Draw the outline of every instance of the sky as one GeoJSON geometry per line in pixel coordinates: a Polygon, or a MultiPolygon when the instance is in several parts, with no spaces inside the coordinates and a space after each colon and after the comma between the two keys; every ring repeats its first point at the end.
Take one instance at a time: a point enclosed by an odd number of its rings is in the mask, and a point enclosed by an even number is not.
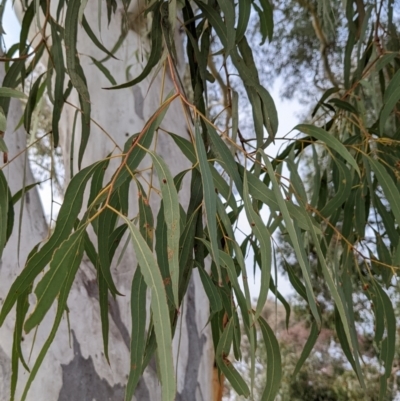
{"type": "Polygon", "coordinates": [[[12,9],[12,1],[6,1],[6,6],[3,18],[3,30],[5,31],[4,40],[6,45],[6,49],[9,49],[12,44],[16,43],[19,39],[20,24],[16,17],[14,12],[12,9]]]}
{"type": "MultiPolygon", "coordinates": [[[[279,80],[271,92],[271,94],[275,102],[278,113],[279,123],[279,127],[277,137],[283,137],[292,130],[295,125],[299,122],[296,116],[303,111],[303,107],[296,101],[281,100],[279,94],[280,89],[279,80]]],[[[3,28],[5,32],[4,40],[7,50],[13,44],[19,41],[19,37],[20,25],[12,9],[12,2],[7,0],[3,21],[3,28]]],[[[250,292],[255,299],[260,289],[260,276],[258,268],[254,277],[253,272],[253,268],[252,263],[247,266],[248,270],[250,292]]],[[[293,295],[293,290],[286,277],[278,275],[278,289],[284,296],[293,295]]],[[[250,228],[247,222],[246,216],[244,214],[239,220],[240,229],[246,233],[250,233],[250,228]]],[[[46,213],[46,207],[49,203],[44,198],[49,197],[49,190],[42,185],[40,192],[46,213]]],[[[272,156],[278,152],[281,141],[277,141],[275,145],[268,146],[268,154],[272,156]]],[[[268,220],[268,212],[264,211],[262,215],[264,221],[268,220]]],[[[239,240],[244,237],[239,234],[238,237],[239,240]]],[[[46,215],[49,215],[49,211],[47,211],[46,215]]],[[[249,259],[252,260],[251,253],[249,259]]]]}

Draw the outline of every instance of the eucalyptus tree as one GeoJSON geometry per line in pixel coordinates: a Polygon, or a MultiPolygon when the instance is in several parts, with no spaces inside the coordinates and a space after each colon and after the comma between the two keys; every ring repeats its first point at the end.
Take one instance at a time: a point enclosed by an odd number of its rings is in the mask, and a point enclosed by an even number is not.
{"type": "MultiPolygon", "coordinates": [[[[267,0],[170,1],[90,3],[78,0],[42,1],[18,4],[22,26],[20,41],[3,55],[5,73],[0,96],[4,137],[0,142],[5,164],[0,171],[1,265],[1,365],[10,384],[1,396],[16,399],[126,399],[199,400],[220,399],[224,377],[240,396],[252,397],[256,368],[255,351],[259,341],[265,342],[266,367],[262,400],[274,400],[282,379],[281,355],[275,333],[261,314],[270,290],[285,303],[274,282],[273,262],[283,251],[273,235],[279,230],[298,261],[300,274],[288,269],[290,282],[309,307],[312,330],[296,367],[297,372],[313,347],[324,324],[323,314],[314,291],[314,281],[322,276],[335,308],[335,328],[344,352],[357,375],[361,388],[367,388],[354,316],[353,292],[362,290],[374,306],[376,347],[380,350],[380,395],[383,399],[392,370],[396,332],[395,315],[390,297],[400,261],[399,232],[398,141],[399,53],[393,1],[370,3],[348,1],[345,5],[342,34],[347,38],[343,60],[327,77],[333,84],[315,106],[313,123],[297,125],[298,138],[288,141],[277,158],[269,153],[278,128],[277,110],[254,60],[254,43],[248,40],[250,18],[257,20],[262,45],[274,41],[273,8],[267,0]],[[54,147],[61,146],[64,160],[66,189],[55,226],[47,232],[24,154],[24,136],[34,136],[35,114],[44,95],[52,105],[51,129],[47,134],[54,147]],[[255,265],[261,271],[261,287],[254,309],[248,285],[245,257],[250,246],[254,249],[255,265]],[[231,362],[241,359],[241,336],[246,337],[250,347],[248,383],[231,362]],[[312,157],[315,169],[312,188],[307,191],[297,168],[304,157],[312,157]],[[234,228],[245,213],[251,233],[239,244],[234,228]],[[27,93],[23,114],[9,97],[22,97],[27,93]],[[238,112],[244,101],[249,102],[250,115],[238,112]],[[343,81],[332,75],[342,67],[343,81]],[[261,330],[262,340],[256,337],[256,326],[261,330]],[[290,176],[282,174],[286,165],[290,176]],[[18,125],[18,136],[11,132],[18,125]]],[[[313,3],[313,13],[327,21],[335,15],[334,2],[313,3]]]]}

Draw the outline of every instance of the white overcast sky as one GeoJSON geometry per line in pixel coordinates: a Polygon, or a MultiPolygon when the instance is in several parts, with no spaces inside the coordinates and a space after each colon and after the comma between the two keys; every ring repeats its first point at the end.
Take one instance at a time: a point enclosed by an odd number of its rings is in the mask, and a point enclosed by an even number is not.
{"type": "MultiPolygon", "coordinates": [[[[302,106],[296,101],[282,101],[279,96],[279,85],[276,85],[271,94],[274,99],[278,111],[279,119],[279,128],[277,137],[281,137],[287,134],[298,122],[296,115],[303,110],[302,106]]],[[[20,25],[12,9],[12,3],[10,0],[6,2],[6,7],[3,19],[3,28],[5,32],[4,41],[7,50],[19,40],[20,25]]],[[[253,267],[248,265],[249,273],[248,275],[249,279],[250,291],[256,299],[260,286],[260,278],[259,271],[253,277],[253,267]]],[[[278,287],[284,296],[294,293],[287,279],[281,276],[278,279],[278,287]]],[[[240,225],[241,229],[246,232],[251,232],[244,215],[240,225]]],[[[277,146],[271,146],[267,148],[270,155],[278,150],[278,146],[283,142],[277,140],[277,146]]],[[[45,197],[48,191],[41,189],[41,196],[45,197]]],[[[44,198],[43,205],[49,204],[44,198]]],[[[269,215],[263,217],[265,222],[269,215]]]]}

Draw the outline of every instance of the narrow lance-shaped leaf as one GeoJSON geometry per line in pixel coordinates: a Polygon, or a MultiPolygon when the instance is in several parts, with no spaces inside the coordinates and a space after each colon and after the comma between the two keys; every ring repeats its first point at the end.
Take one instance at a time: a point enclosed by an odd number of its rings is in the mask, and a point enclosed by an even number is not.
{"type": "Polygon", "coordinates": [[[71,82],[78,92],[80,96],[80,103],[83,111],[82,120],[82,135],[81,144],[79,150],[78,166],[80,168],[84,152],[89,138],[90,130],[90,116],[91,112],[90,97],[85,78],[84,73],[79,61],[77,47],[78,18],[81,1],[79,0],[71,0],[68,5],[65,20],[65,35],[66,63],[71,82]]]}
{"type": "Polygon", "coordinates": [[[98,254],[95,249],[93,244],[88,235],[85,231],[83,240],[84,242],[84,250],[93,265],[96,269],[97,273],[97,278],[99,299],[100,313],[103,342],[104,354],[106,359],[110,364],[108,350],[109,328],[109,313],[108,315],[109,307],[109,301],[108,296],[109,292],[107,284],[100,267],[99,258],[98,254]]]}
{"type": "Polygon", "coordinates": [[[1,260],[2,253],[6,243],[7,237],[8,215],[9,211],[8,211],[10,203],[10,198],[9,200],[10,193],[6,179],[2,170],[0,170],[0,192],[3,196],[0,196],[0,258],[1,260]]]}
{"type": "Polygon", "coordinates": [[[338,158],[335,162],[339,175],[338,185],[335,196],[331,199],[328,202],[320,211],[321,215],[325,217],[329,217],[339,209],[337,208],[341,208],[349,196],[351,191],[353,182],[352,177],[348,168],[338,158]]]}
{"type": "Polygon", "coordinates": [[[128,381],[125,394],[125,401],[131,401],[136,387],[142,374],[142,367],[146,341],[146,335],[145,331],[146,321],[146,291],[147,287],[140,268],[138,266],[133,278],[131,290],[131,318],[132,326],[130,350],[130,368],[128,381]]]}
{"type": "MultiPolygon", "coordinates": [[[[78,261],[80,255],[78,254],[76,258],[70,266],[66,277],[64,281],[63,286],[58,297],[58,304],[56,314],[52,328],[49,335],[42,348],[35,362],[28,379],[23,393],[20,401],[25,401],[29,390],[32,383],[35,378],[42,363],[46,355],[48,350],[54,339],[62,319],[62,316],[65,311],[67,304],[67,300],[75,277],[80,264],[78,261]]],[[[82,250],[83,248],[83,241],[82,243],[82,250]]]]}
{"type": "Polygon", "coordinates": [[[81,208],[83,200],[83,195],[87,182],[95,172],[95,170],[103,168],[104,162],[98,162],[84,169],[76,175],[74,177],[67,188],[62,206],[59,213],[53,235],[33,257],[27,261],[25,268],[12,284],[3,305],[0,315],[0,325],[2,325],[6,317],[19,296],[22,292],[26,290],[40,272],[44,269],[51,259],[55,248],[59,247],[61,244],[70,234],[81,208]]]}
{"type": "Polygon", "coordinates": [[[396,104],[400,99],[400,70],[398,70],[391,80],[385,92],[383,102],[384,103],[380,114],[379,121],[379,131],[383,134],[386,122],[389,116],[396,104]]]}
{"type": "Polygon", "coordinates": [[[58,145],[59,139],[59,131],[58,127],[64,102],[64,90],[65,72],[63,51],[60,36],[61,36],[57,30],[55,22],[51,22],[52,42],[52,56],[53,66],[56,72],[54,88],[54,105],[52,117],[52,124],[53,142],[55,149],[58,145]]]}
{"type": "Polygon", "coordinates": [[[313,321],[310,331],[309,336],[303,349],[299,359],[298,360],[295,367],[294,371],[292,375],[293,379],[294,379],[307,359],[311,352],[318,338],[319,333],[317,324],[313,321]]]}
{"type": "Polygon", "coordinates": [[[43,78],[44,74],[44,73],[38,77],[33,85],[29,95],[24,114],[24,126],[28,134],[30,132],[32,116],[34,109],[35,108],[40,97],[40,87],[41,79],[43,78]]]}
{"type": "MultiPolygon", "coordinates": [[[[103,210],[98,219],[98,225],[97,234],[98,242],[99,264],[100,270],[101,268],[102,277],[106,282],[109,289],[113,296],[117,295],[121,295],[115,285],[111,272],[111,260],[109,252],[111,234],[114,230],[118,215],[108,208],[103,210]]],[[[119,210],[120,208],[118,193],[114,192],[109,202],[112,207],[119,210]]]]}
{"type": "Polygon", "coordinates": [[[269,283],[271,275],[271,265],[272,261],[271,256],[272,251],[271,244],[270,234],[261,218],[254,210],[249,196],[247,180],[247,173],[245,170],[243,184],[243,200],[248,221],[255,236],[259,243],[259,251],[261,255],[261,263],[260,267],[261,271],[261,281],[263,284],[260,288],[260,293],[258,297],[254,320],[257,320],[261,313],[266,301],[269,288],[269,283]]]}
{"type": "Polygon", "coordinates": [[[280,351],[279,344],[272,330],[269,326],[267,322],[260,316],[258,320],[261,330],[266,348],[267,366],[266,384],[260,401],[274,401],[277,394],[279,390],[282,377],[282,373],[281,356],[280,351]]]}
{"type": "Polygon", "coordinates": [[[18,90],[10,88],[4,87],[0,87],[0,97],[9,97],[22,99],[26,99],[27,97],[24,93],[18,90]]]}
{"type": "Polygon", "coordinates": [[[371,158],[368,158],[368,163],[369,163],[377,178],[389,203],[394,216],[398,224],[400,225],[400,203],[399,201],[400,197],[400,193],[398,189],[390,176],[383,166],[377,161],[371,158]]]}
{"type": "Polygon", "coordinates": [[[207,121],[205,121],[206,126],[213,145],[213,152],[217,155],[219,163],[222,165],[233,180],[240,195],[243,190],[242,188],[243,186],[241,178],[238,171],[236,163],[231,153],[225,143],[217,133],[214,127],[207,121]]]}
{"type": "Polygon", "coordinates": [[[229,381],[232,386],[239,396],[242,395],[247,398],[250,394],[249,388],[238,371],[234,367],[228,358],[233,338],[233,326],[234,322],[232,317],[226,326],[222,335],[219,340],[216,352],[216,361],[218,365],[222,372],[229,381]]]}
{"type": "Polygon", "coordinates": [[[204,290],[206,293],[209,300],[210,306],[211,311],[210,318],[211,319],[213,315],[221,310],[223,306],[219,293],[216,287],[211,278],[205,270],[200,265],[198,267],[199,274],[203,285],[204,290]]]}
{"type": "Polygon", "coordinates": [[[199,128],[199,123],[197,120],[196,127],[196,132],[195,139],[197,156],[202,179],[204,203],[206,215],[208,232],[209,234],[212,254],[212,258],[217,267],[219,284],[222,282],[217,241],[217,230],[215,217],[217,212],[216,201],[216,192],[215,194],[214,184],[208,163],[207,156],[201,134],[199,128]]]}
{"type": "Polygon", "coordinates": [[[130,232],[133,245],[138,262],[145,281],[147,285],[151,290],[151,307],[157,344],[157,349],[160,372],[160,376],[162,387],[162,401],[171,401],[175,400],[176,390],[171,344],[172,342],[171,327],[168,306],[164,285],[159,268],[152,252],[138,230],[129,219],[121,215],[120,216],[127,224],[130,232]]]}
{"type": "Polygon", "coordinates": [[[151,34],[151,50],[149,58],[146,65],[143,69],[139,76],[132,80],[123,84],[118,85],[113,87],[105,88],[106,89],[122,89],[134,86],[144,80],[149,74],[153,68],[155,66],[159,63],[162,53],[162,41],[161,16],[159,2],[154,3],[153,10],[154,13],[153,18],[151,34]]]}
{"type": "Polygon", "coordinates": [[[293,222],[290,217],[286,203],[280,191],[280,188],[276,180],[272,165],[267,156],[261,149],[260,152],[267,167],[268,173],[272,184],[276,199],[279,205],[285,224],[287,230],[292,242],[292,244],[301,267],[307,293],[307,299],[309,303],[311,311],[319,327],[321,324],[321,320],[316,305],[311,282],[311,276],[309,263],[304,252],[301,248],[300,239],[297,233],[293,222]]]}
{"type": "Polygon", "coordinates": [[[357,337],[354,331],[355,327],[350,324],[349,319],[349,314],[346,308],[346,304],[343,300],[344,296],[342,290],[334,280],[331,272],[328,267],[320,245],[320,241],[316,234],[310,219],[309,222],[309,230],[311,234],[321,267],[325,281],[329,289],[336,306],[349,344],[354,357],[356,374],[362,382],[362,372],[360,368],[358,357],[358,350],[357,337]],[[350,331],[353,330],[353,333],[350,331]]]}
{"type": "Polygon", "coordinates": [[[238,20],[236,30],[236,41],[240,41],[244,34],[245,34],[248,24],[250,16],[251,10],[251,2],[247,0],[239,0],[238,5],[238,20]]]}
{"type": "Polygon", "coordinates": [[[27,333],[40,323],[50,308],[61,289],[69,271],[75,269],[75,266],[80,264],[83,254],[83,234],[86,227],[82,226],[79,230],[76,231],[65,241],[61,245],[55,252],[50,263],[50,268],[43,277],[36,287],[35,292],[37,298],[37,302],[34,310],[25,323],[24,328],[27,333]]]}
{"type": "Polygon", "coordinates": [[[149,152],[153,160],[153,164],[156,169],[162,194],[164,211],[164,217],[167,228],[168,259],[169,263],[169,268],[175,305],[178,309],[179,303],[179,250],[180,228],[180,216],[179,201],[173,178],[164,160],[153,152],[149,152]]]}
{"type": "Polygon", "coordinates": [[[295,127],[294,130],[298,130],[319,140],[327,144],[331,148],[337,152],[341,156],[353,167],[360,177],[360,171],[356,161],[343,144],[331,134],[321,128],[306,124],[300,124],[295,127]]]}
{"type": "Polygon", "coordinates": [[[82,15],[82,26],[89,37],[95,45],[96,46],[110,57],[114,59],[116,59],[116,57],[111,53],[113,52],[108,51],[104,46],[98,39],[91,29],[84,15],[82,15]]]}
{"type": "Polygon", "coordinates": [[[225,47],[224,45],[225,59],[229,56],[231,50],[235,45],[236,34],[234,26],[235,22],[235,13],[234,4],[232,0],[217,0],[219,5],[221,9],[224,14],[224,19],[226,28],[227,38],[227,42],[225,47]]]}

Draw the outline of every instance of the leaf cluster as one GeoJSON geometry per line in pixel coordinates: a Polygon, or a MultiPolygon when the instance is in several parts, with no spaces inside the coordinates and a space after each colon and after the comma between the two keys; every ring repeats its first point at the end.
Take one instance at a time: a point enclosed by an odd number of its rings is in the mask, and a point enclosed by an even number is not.
{"type": "MultiPolygon", "coordinates": [[[[157,0],[148,5],[146,13],[151,14],[150,51],[146,66],[135,79],[115,85],[107,90],[119,90],[143,83],[153,70],[164,71],[164,80],[170,79],[173,89],[166,97],[161,87],[161,101],[141,131],[128,138],[123,149],[82,169],[92,123],[91,91],[79,55],[78,25],[106,57],[93,65],[110,78],[109,67],[121,42],[125,41],[124,31],[112,50],[106,49],[85,19],[85,3],[59,1],[55,13],[46,1],[30,2],[25,11],[19,43],[6,54],[7,67],[0,104],[7,118],[10,93],[30,77],[43,54],[48,58],[48,69],[33,81],[22,121],[28,134],[32,126],[32,115],[46,87],[52,103],[52,143],[58,146],[61,114],[72,93],[78,96],[76,119],[81,125],[81,141],[71,141],[78,149],[78,171],[71,176],[52,236],[39,248],[34,249],[10,289],[0,311],[0,326],[16,305],[13,349],[11,394],[14,399],[20,365],[31,372],[22,396],[24,400],[68,308],[68,296],[85,253],[97,274],[104,352],[108,360],[108,296],[119,297],[110,266],[121,252],[117,244],[128,235],[138,263],[133,277],[131,296],[132,327],[130,365],[125,398],[131,400],[139,378],[155,353],[164,401],[174,400],[176,392],[171,345],[180,308],[193,270],[198,269],[210,305],[209,318],[217,366],[239,395],[250,397],[254,388],[257,345],[264,342],[267,366],[261,400],[273,400],[278,393],[282,377],[282,355],[275,333],[261,314],[270,290],[288,307],[275,285],[271,269],[282,249],[274,234],[280,232],[297,260],[298,270],[288,264],[287,272],[294,289],[308,306],[312,330],[295,370],[299,370],[315,344],[323,325],[323,313],[315,289],[315,277],[322,278],[333,304],[335,329],[343,350],[362,387],[366,387],[355,317],[353,292],[363,290],[373,308],[375,319],[374,341],[379,352],[380,374],[380,400],[385,396],[392,369],[396,339],[396,318],[388,288],[393,287],[400,262],[399,230],[400,216],[398,173],[400,49],[390,39],[397,35],[391,0],[384,7],[364,4],[365,15],[352,4],[342,11],[347,33],[342,69],[343,79],[325,92],[315,106],[313,123],[297,125],[298,137],[290,141],[276,157],[269,156],[269,145],[274,141],[278,126],[276,107],[262,80],[247,36],[251,13],[258,16],[262,42],[273,40],[273,8],[268,1],[229,0],[182,2],[157,0]],[[188,122],[189,140],[174,132],[165,132],[174,142],[182,155],[192,166],[174,177],[160,155],[155,152],[152,145],[162,131],[160,126],[172,102],[181,101],[188,122]],[[213,81],[209,58],[222,59],[229,112],[225,128],[209,116],[207,88],[213,81]],[[33,366],[29,368],[21,349],[22,334],[37,329],[55,302],[57,306],[53,326],[33,366]],[[185,33],[193,100],[189,100],[181,84],[177,46],[173,38],[178,27],[185,33]],[[251,149],[237,127],[240,118],[238,97],[244,92],[250,102],[255,135],[251,149]],[[251,248],[254,252],[254,264],[260,270],[262,286],[253,310],[244,257],[251,248]],[[250,345],[250,384],[245,381],[230,359],[231,348],[235,359],[241,360],[241,331],[239,317],[243,320],[244,334],[250,345]],[[28,43],[28,33],[40,8],[43,14],[42,35],[35,48],[28,43]],[[314,175],[310,191],[298,171],[303,157],[312,157],[314,175]],[[179,203],[178,194],[185,174],[190,175],[189,204],[186,210],[179,203]],[[251,231],[239,244],[234,229],[241,214],[245,214],[251,231]],[[128,200],[133,185],[138,190],[137,214],[128,200]],[[155,212],[148,201],[156,192],[162,203],[155,212]],[[157,172],[157,182],[143,180],[142,171],[157,172]],[[231,87],[229,77],[236,74],[243,92],[231,87]],[[112,171],[110,159],[119,159],[119,166],[112,171]],[[146,309],[146,292],[151,294],[150,310],[146,309]],[[36,295],[36,305],[28,303],[32,292],[36,295]],[[256,326],[261,331],[262,340],[256,337],[256,326]],[[215,53],[210,43],[220,46],[215,53]]],[[[0,185],[5,196],[0,197],[0,252],[4,249],[14,225],[14,203],[4,173],[0,169],[0,185]]],[[[110,22],[119,4],[107,1],[107,17],[110,22]]]]}

